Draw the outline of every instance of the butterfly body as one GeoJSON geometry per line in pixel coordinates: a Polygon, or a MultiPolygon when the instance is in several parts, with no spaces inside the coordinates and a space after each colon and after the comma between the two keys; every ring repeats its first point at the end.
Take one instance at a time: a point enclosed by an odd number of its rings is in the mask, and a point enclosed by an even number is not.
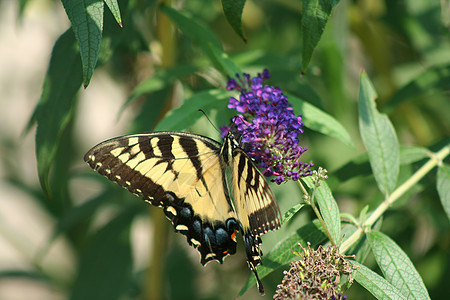
{"type": "MultiPolygon", "coordinates": [[[[87,152],[84,160],[95,170],[153,205],[162,207],[166,216],[173,223],[174,229],[187,237],[187,242],[200,252],[203,265],[214,259],[222,263],[224,258],[236,252],[236,232],[240,231],[244,239],[249,267],[257,277],[256,268],[262,256],[259,246],[261,242],[260,235],[280,227],[281,216],[276,200],[266,180],[231,135],[226,136],[223,145],[207,137],[183,132],[163,131],[119,137],[102,142],[87,152]],[[226,168],[230,169],[231,183],[227,181],[226,168]],[[228,191],[231,184],[232,198],[228,191]]],[[[256,278],[261,292],[263,292],[259,279],[256,278]]]]}

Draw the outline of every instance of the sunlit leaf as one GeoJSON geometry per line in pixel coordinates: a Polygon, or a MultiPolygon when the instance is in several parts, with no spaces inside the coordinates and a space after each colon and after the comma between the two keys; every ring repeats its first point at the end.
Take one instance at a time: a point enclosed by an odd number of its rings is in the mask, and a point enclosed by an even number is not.
{"type": "Polygon", "coordinates": [[[122,27],[122,21],[119,6],[117,0],[104,0],[114,17],[118,24],[122,27]]]}
{"type": "Polygon", "coordinates": [[[339,209],[335,200],[328,186],[325,182],[321,182],[321,185],[316,189],[315,193],[316,201],[319,207],[321,215],[327,227],[332,239],[333,244],[339,246],[341,242],[341,230],[339,209]]]}
{"type": "Polygon", "coordinates": [[[409,258],[395,242],[386,235],[378,231],[372,231],[368,233],[368,238],[371,245],[374,256],[387,281],[398,289],[403,296],[409,299],[430,299],[428,292],[424,284],[422,279],[409,258]]]}
{"type": "Polygon", "coordinates": [[[396,186],[399,170],[399,147],[397,138],[394,127],[386,115],[379,113],[376,108],[375,101],[377,95],[366,73],[362,71],[360,79],[359,108],[359,122],[360,134],[364,144],[368,152],[371,166],[380,191],[386,194],[391,193],[396,186]]]}
{"type": "Polygon", "coordinates": [[[385,279],[379,275],[362,264],[356,262],[352,262],[356,267],[351,275],[354,279],[374,296],[378,299],[390,299],[394,300],[409,299],[401,294],[396,287],[391,284],[385,279]]]}
{"type": "Polygon", "coordinates": [[[335,118],[309,103],[300,99],[297,97],[288,93],[284,93],[288,98],[289,102],[291,103],[295,113],[302,115],[302,120],[305,124],[306,127],[316,131],[335,138],[349,146],[354,147],[352,139],[347,131],[335,118]]]}
{"type": "Polygon", "coordinates": [[[430,152],[429,150],[423,147],[400,147],[400,164],[403,165],[413,163],[421,160],[428,157],[430,152]]]}
{"type": "Polygon", "coordinates": [[[66,13],[70,21],[78,43],[80,50],[83,69],[83,83],[86,88],[88,86],[95,68],[98,58],[102,38],[103,24],[104,2],[97,0],[62,0],[66,13]]]}

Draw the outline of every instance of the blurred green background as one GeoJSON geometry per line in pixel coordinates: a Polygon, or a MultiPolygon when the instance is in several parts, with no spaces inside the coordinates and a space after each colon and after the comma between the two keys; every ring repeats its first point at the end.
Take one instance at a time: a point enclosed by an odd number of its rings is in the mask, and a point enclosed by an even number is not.
{"type": "MultiPolygon", "coordinates": [[[[197,251],[188,246],[184,236],[173,234],[169,222],[159,223],[162,212],[150,209],[125,191],[94,173],[83,161],[83,155],[90,147],[103,140],[114,136],[152,129],[158,117],[168,93],[176,93],[181,100],[194,92],[217,84],[217,78],[224,79],[213,70],[186,36],[177,34],[176,65],[194,63],[204,68],[200,74],[175,83],[173,90],[165,89],[135,101],[122,112],[122,107],[136,85],[155,73],[155,67],[161,65],[161,47],[152,24],[155,8],[153,1],[130,1],[135,10],[130,12],[120,0],[125,29],[112,29],[124,36],[108,63],[97,68],[88,88],[80,91],[70,124],[61,137],[62,142],[51,175],[52,198],[48,199],[40,188],[37,174],[34,139],[35,128],[26,134],[25,129],[39,99],[53,44],[70,26],[60,1],[45,0],[1,0],[0,8],[0,299],[149,299],[151,284],[161,285],[164,293],[169,299],[232,299],[237,295],[250,273],[246,265],[243,247],[239,244],[238,254],[228,258],[222,266],[214,263],[201,267],[197,251]],[[154,253],[153,240],[155,231],[168,233],[159,237],[164,253],[162,263],[166,272],[161,275],[148,272],[149,261],[154,253]],[[109,293],[96,296],[92,291],[104,286],[109,293]],[[160,229],[155,229],[156,224],[166,224],[160,229]],[[94,262],[100,269],[92,269],[94,262]]],[[[432,150],[448,143],[450,118],[450,1],[405,0],[401,1],[340,1],[334,10],[306,74],[301,75],[301,5],[295,0],[247,1],[243,17],[248,43],[243,43],[227,24],[218,1],[190,0],[176,3],[214,31],[233,61],[248,73],[255,74],[265,68],[270,70],[272,84],[317,106],[336,118],[350,133],[356,146],[352,148],[337,140],[306,129],[301,143],[309,148],[304,159],[329,169],[330,184],[341,211],[357,214],[365,205],[376,205],[381,199],[373,179],[367,164],[353,164],[345,173],[341,167],[356,161],[364,150],[358,134],[357,105],[360,71],[365,68],[379,95],[377,108],[390,116],[402,146],[424,146],[432,150]]],[[[394,239],[410,257],[424,280],[432,299],[447,299],[450,273],[450,227],[435,190],[435,171],[404,197],[403,204],[393,208],[385,215],[382,229],[394,239]]],[[[263,236],[263,251],[268,251],[284,235],[314,217],[304,211],[293,223],[280,231],[263,236]]],[[[290,183],[274,188],[283,212],[300,200],[296,185],[290,183]]],[[[264,279],[268,300],[282,277],[281,271],[264,279]]],[[[202,118],[189,131],[215,136],[214,129],[202,118]]],[[[355,284],[348,293],[349,299],[367,299],[369,294],[355,284]]],[[[401,167],[400,178],[407,178],[422,162],[401,167]]],[[[254,287],[244,295],[243,299],[261,299],[254,287]]],[[[111,18],[109,11],[105,10],[105,18],[111,18]]],[[[376,265],[370,257],[368,265],[376,265]]]]}

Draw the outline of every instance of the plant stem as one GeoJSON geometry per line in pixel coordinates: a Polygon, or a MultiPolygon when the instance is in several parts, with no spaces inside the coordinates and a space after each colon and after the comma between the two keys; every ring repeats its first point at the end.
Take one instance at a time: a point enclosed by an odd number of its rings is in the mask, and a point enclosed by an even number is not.
{"type": "Polygon", "coordinates": [[[340,248],[340,252],[343,253],[347,251],[353,244],[357,242],[364,233],[365,229],[371,227],[384,213],[389,207],[403,195],[413,186],[416,184],[437,165],[441,164],[443,159],[449,155],[450,151],[450,145],[447,145],[435,154],[432,154],[430,160],[426,163],[420,168],[405,182],[396,189],[391,195],[387,195],[386,199],[380,204],[366,220],[361,227],[356,230],[350,237],[343,242],[340,248]]]}
{"type": "MultiPolygon", "coordinates": [[[[160,209],[151,206],[150,212],[153,222],[154,234],[152,244],[153,252],[150,256],[150,264],[148,269],[146,278],[147,282],[144,299],[149,300],[156,300],[165,298],[166,283],[165,276],[165,258],[167,254],[167,242],[168,224],[164,215],[160,209]]],[[[157,14],[157,35],[160,42],[162,50],[161,57],[161,63],[162,67],[169,67],[173,66],[175,61],[176,43],[174,27],[170,19],[158,9],[157,14]]],[[[165,108],[167,110],[171,109],[174,103],[172,94],[165,100],[167,104],[165,108]]],[[[168,6],[172,6],[172,0],[159,0],[159,3],[168,6]]]]}

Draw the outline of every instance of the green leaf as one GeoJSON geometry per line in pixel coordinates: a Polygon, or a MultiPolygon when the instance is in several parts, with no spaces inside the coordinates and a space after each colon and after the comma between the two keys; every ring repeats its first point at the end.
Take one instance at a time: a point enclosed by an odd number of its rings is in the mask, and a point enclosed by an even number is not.
{"type": "Polygon", "coordinates": [[[288,98],[296,114],[302,114],[302,120],[305,124],[306,127],[316,131],[335,138],[341,141],[350,147],[354,148],[353,142],[349,134],[345,129],[338,121],[328,114],[316,107],[307,102],[300,99],[295,96],[288,93],[284,93],[288,98]]]}
{"type": "Polygon", "coordinates": [[[366,73],[362,71],[361,76],[359,99],[359,127],[362,140],[368,152],[371,166],[376,181],[381,192],[388,194],[392,192],[396,185],[399,171],[399,147],[397,137],[393,126],[386,115],[380,113],[376,110],[375,99],[377,95],[366,73]]]}
{"type": "Polygon", "coordinates": [[[130,225],[136,213],[136,206],[131,206],[98,231],[91,239],[84,249],[79,265],[78,276],[73,286],[70,299],[74,300],[83,299],[108,300],[121,299],[129,287],[131,279],[132,263],[132,256],[130,244],[130,225]]]}
{"type": "Polygon", "coordinates": [[[450,221],[450,166],[444,163],[443,165],[438,168],[437,177],[437,190],[443,207],[450,221]]]}
{"type": "Polygon", "coordinates": [[[36,142],[36,151],[39,180],[44,191],[49,194],[48,178],[50,169],[55,157],[60,139],[62,133],[67,126],[72,116],[72,111],[74,104],[74,98],[82,82],[81,62],[79,54],[74,46],[75,40],[72,30],[67,30],[57,41],[54,47],[44,83],[42,94],[35,113],[37,123],[36,142]]]}
{"type": "Polygon", "coordinates": [[[389,112],[405,101],[422,96],[428,96],[433,93],[447,91],[450,80],[450,65],[439,65],[426,70],[403,87],[397,90],[395,94],[387,101],[383,109],[383,111],[389,112]]]}
{"type": "Polygon", "coordinates": [[[117,0],[104,0],[106,4],[110,10],[120,27],[122,27],[122,21],[119,6],[117,2],[117,0]]]}
{"type": "Polygon", "coordinates": [[[423,147],[400,147],[400,165],[404,165],[409,164],[420,161],[421,160],[430,156],[430,151],[427,149],[423,147]]]}
{"type": "Polygon", "coordinates": [[[204,26],[201,25],[192,18],[187,16],[172,8],[162,5],[161,9],[178,27],[181,31],[191,38],[203,51],[208,56],[212,63],[216,65],[217,68],[225,72],[229,77],[233,77],[237,74],[241,74],[242,72],[239,67],[234,64],[234,63],[223,50],[220,42],[211,30],[204,26]]]}
{"type": "Polygon", "coordinates": [[[282,226],[288,222],[291,218],[305,206],[305,204],[299,203],[294,206],[287,211],[286,212],[283,217],[282,222],[282,226]]]}
{"type": "Polygon", "coordinates": [[[332,244],[339,246],[342,240],[341,233],[341,229],[339,209],[335,200],[328,186],[325,182],[321,182],[320,186],[315,190],[315,197],[317,202],[323,219],[326,225],[332,239],[332,244]]]}
{"type": "Polygon", "coordinates": [[[209,90],[209,91],[198,93],[187,99],[184,102],[180,107],[172,110],[160,121],[154,130],[184,130],[195,123],[203,114],[198,110],[201,109],[208,113],[211,109],[226,105],[228,97],[228,93],[218,90],[209,90]]]}
{"type": "Polygon", "coordinates": [[[303,10],[301,24],[301,29],[303,38],[302,49],[302,72],[305,73],[309,64],[313,51],[317,45],[325,28],[332,9],[339,1],[337,0],[303,0],[302,3],[303,10]]]}
{"type": "Polygon", "coordinates": [[[376,273],[365,266],[357,262],[353,262],[353,264],[358,267],[353,271],[352,276],[355,280],[357,282],[367,290],[374,296],[378,299],[391,299],[395,300],[408,299],[400,293],[395,286],[391,285],[388,281],[376,273]]]}
{"type": "Polygon", "coordinates": [[[103,27],[103,22],[104,4],[103,0],[62,0],[66,13],[70,21],[78,43],[80,50],[83,69],[83,83],[86,88],[88,86],[97,62],[101,44],[103,27]]]}
{"type": "Polygon", "coordinates": [[[403,251],[394,241],[384,234],[378,231],[372,231],[368,233],[368,238],[372,248],[375,258],[387,281],[398,289],[402,295],[409,299],[430,299],[428,292],[420,276],[408,256],[403,251]]]}
{"type": "MultiPolygon", "coordinates": [[[[326,237],[318,222],[310,223],[302,227],[295,232],[286,237],[277,244],[274,247],[269,253],[262,257],[262,264],[258,268],[258,274],[261,279],[265,277],[274,271],[290,263],[293,259],[299,257],[293,252],[299,249],[298,242],[304,247],[307,247],[307,242],[311,243],[314,248],[325,241],[326,237]]],[[[255,277],[252,275],[243,287],[239,293],[240,297],[250,288],[256,284],[255,277]]]]}
{"type": "Polygon", "coordinates": [[[244,42],[247,40],[243,31],[242,26],[242,14],[246,1],[247,0],[222,0],[222,5],[225,16],[227,18],[228,22],[236,33],[237,34],[241,37],[244,42]]]}

